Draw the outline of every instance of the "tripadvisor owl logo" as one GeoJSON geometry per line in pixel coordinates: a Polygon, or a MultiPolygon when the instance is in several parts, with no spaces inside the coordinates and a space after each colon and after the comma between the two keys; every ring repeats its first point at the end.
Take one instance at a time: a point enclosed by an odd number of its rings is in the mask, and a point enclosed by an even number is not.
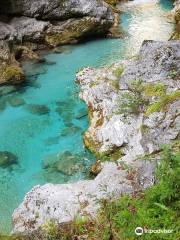
{"type": "Polygon", "coordinates": [[[135,234],[139,236],[143,234],[143,232],[144,232],[142,227],[137,227],[135,230],[135,234]]]}

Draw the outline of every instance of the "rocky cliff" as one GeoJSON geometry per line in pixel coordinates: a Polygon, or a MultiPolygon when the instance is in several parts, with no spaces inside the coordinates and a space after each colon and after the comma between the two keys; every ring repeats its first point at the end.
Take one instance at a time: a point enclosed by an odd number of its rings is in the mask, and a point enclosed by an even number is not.
{"type": "Polygon", "coordinates": [[[12,1],[10,0],[6,1],[2,0],[0,4],[0,39],[1,43],[0,52],[0,72],[4,73],[0,80],[0,84],[7,83],[19,83],[24,79],[22,71],[15,60],[20,57],[24,53],[33,57],[34,57],[32,50],[40,48],[43,46],[55,47],[62,44],[75,43],[86,38],[90,38],[98,36],[103,36],[107,34],[114,21],[113,13],[109,5],[102,1],[92,0],[88,1],[80,0],[66,0],[62,1],[56,0],[45,0],[37,1],[33,0],[29,1],[23,0],[12,1]],[[4,55],[4,51],[6,51],[6,59],[9,52],[8,61],[5,61],[4,55]],[[7,66],[10,70],[6,71],[7,66]]]}
{"type": "Polygon", "coordinates": [[[50,221],[52,221],[58,224],[71,221],[77,217],[95,217],[97,210],[100,206],[101,200],[118,198],[122,195],[132,193],[151,186],[154,182],[154,169],[159,160],[159,153],[162,144],[175,142],[179,140],[180,104],[180,41],[161,42],[145,41],[142,46],[139,55],[131,61],[123,61],[112,66],[96,69],[87,68],[81,71],[77,75],[77,80],[81,87],[80,97],[85,101],[89,108],[90,126],[85,135],[84,141],[86,146],[98,156],[99,160],[92,170],[96,173],[99,173],[94,180],[87,180],[72,184],[55,185],[51,184],[35,187],[25,197],[24,201],[15,211],[13,215],[14,233],[23,232],[27,233],[36,230],[43,229],[43,225],[50,221]]]}

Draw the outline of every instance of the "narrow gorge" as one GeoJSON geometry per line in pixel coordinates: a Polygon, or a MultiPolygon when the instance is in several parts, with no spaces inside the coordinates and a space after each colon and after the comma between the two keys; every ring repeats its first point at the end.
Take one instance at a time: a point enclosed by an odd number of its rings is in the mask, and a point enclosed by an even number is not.
{"type": "MultiPolygon", "coordinates": [[[[102,232],[108,229],[108,233],[93,235],[97,230],[94,226],[104,205],[108,208],[110,202],[117,201],[127,195],[134,196],[151,189],[159,183],[156,171],[162,163],[162,149],[169,147],[173,158],[179,159],[180,115],[180,43],[179,38],[180,2],[168,0],[103,1],[99,0],[50,0],[32,1],[20,0],[3,0],[0,4],[0,143],[0,240],[8,239],[7,235],[14,240],[47,240],[51,239],[104,240],[136,239],[136,235],[124,235],[114,229],[109,222],[105,224],[106,228],[102,232]]],[[[177,239],[178,234],[176,229],[168,239],[177,239]]],[[[179,217],[172,215],[176,219],[178,225],[179,217]]],[[[157,202],[162,209],[162,202],[157,202]]],[[[179,164],[175,170],[179,171],[179,164]]]]}

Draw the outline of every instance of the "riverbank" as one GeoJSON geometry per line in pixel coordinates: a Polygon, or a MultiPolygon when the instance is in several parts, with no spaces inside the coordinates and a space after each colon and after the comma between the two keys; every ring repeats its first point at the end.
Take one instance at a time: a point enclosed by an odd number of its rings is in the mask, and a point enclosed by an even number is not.
{"type": "MultiPolygon", "coordinates": [[[[37,80],[32,76],[31,86],[27,87],[24,93],[19,95],[24,98],[25,104],[16,109],[8,106],[2,115],[4,129],[8,130],[1,132],[3,141],[1,146],[2,150],[7,149],[17,154],[19,163],[22,169],[23,174],[19,171],[13,170],[11,175],[12,183],[22,187],[17,197],[22,199],[22,190],[26,192],[30,190],[31,186],[48,182],[57,183],[61,183],[70,180],[69,176],[74,169],[77,174],[75,178],[71,176],[73,182],[78,180],[81,173],[84,168],[82,163],[86,162],[89,157],[83,155],[83,162],[72,163],[77,160],[79,151],[84,153],[81,134],[87,127],[87,119],[74,119],[81,114],[86,115],[86,110],[83,105],[83,111],[79,111],[82,105],[77,104],[74,94],[77,91],[72,83],[77,69],[87,66],[99,66],[117,61],[128,56],[136,54],[143,38],[142,31],[145,25],[139,23],[144,22],[148,23],[151,30],[153,18],[157,20],[154,22],[159,24],[159,33],[153,34],[153,31],[149,31],[155,39],[161,36],[163,40],[167,40],[171,34],[172,24],[168,23],[165,13],[158,8],[158,11],[155,10],[154,15],[148,15],[149,9],[140,10],[122,14],[122,25],[127,32],[127,37],[123,40],[111,40],[109,39],[96,41],[72,47],[64,47],[65,51],[61,54],[52,54],[47,57],[49,64],[46,65],[42,63],[31,68],[30,64],[26,65],[30,72],[37,73],[38,68],[42,74],[36,75],[37,80]],[[14,120],[14,125],[10,124],[6,125],[13,116],[7,113],[13,112],[14,120]],[[36,143],[36,154],[32,154],[35,141],[36,143]],[[68,161],[68,167],[60,161],[63,156],[64,162],[68,161]],[[77,142],[79,147],[75,153],[73,149],[77,142]],[[17,135],[23,125],[23,134],[17,135]],[[130,32],[134,27],[138,32],[130,32]],[[16,176],[21,182],[16,182],[16,176]],[[68,116],[70,112],[73,112],[72,116],[68,116]],[[137,39],[138,45],[134,45],[137,39]],[[138,20],[135,22],[131,21],[134,19],[138,20]],[[137,38],[142,37],[140,41],[137,38]],[[12,142],[16,142],[15,146],[12,142]],[[24,146],[19,148],[16,146],[24,146]],[[74,59],[77,59],[75,64],[74,59]],[[60,134],[56,134],[60,131],[60,134]],[[44,167],[42,168],[42,162],[44,167]]],[[[110,192],[116,191],[116,184],[119,188],[117,194],[123,191],[132,192],[132,186],[131,178],[126,170],[126,164],[119,168],[118,170],[113,162],[112,165],[107,164],[100,174],[96,181],[89,184],[71,184],[77,190],[87,188],[92,190],[97,187],[97,195],[101,198],[103,195],[100,185],[111,180],[106,174],[111,173],[116,183],[114,187],[110,188],[110,192]],[[126,182],[126,175],[128,178],[126,182]]],[[[101,80],[102,86],[97,86],[102,87],[107,84],[107,95],[110,90],[113,97],[118,89],[119,83],[118,79],[120,74],[125,70],[118,65],[110,67],[98,74],[110,77],[109,81],[105,83],[101,80]]],[[[152,183],[153,168],[145,163],[145,168],[149,169],[150,176],[148,177],[150,181],[147,185],[152,183]]],[[[97,157],[109,160],[111,156],[104,153],[97,157]]],[[[123,156],[126,152],[119,151],[114,160],[123,156]]],[[[87,70],[87,74],[92,73],[92,78],[96,79],[96,72],[87,70]]],[[[100,127],[104,120],[100,118],[95,127],[100,127]]],[[[96,90],[97,83],[92,80],[91,88],[96,90]]],[[[57,186],[52,184],[43,186],[50,191],[48,186],[52,186],[52,191],[57,186]]],[[[93,171],[96,175],[102,168],[100,163],[98,172],[93,171]]],[[[38,227],[41,216],[36,218],[38,227]]],[[[93,207],[99,207],[94,202],[92,198],[93,207]]],[[[69,195],[71,191],[66,184],[67,189],[69,195]]],[[[41,191],[41,187],[37,187],[37,192],[41,191]]],[[[87,203],[83,201],[85,210],[87,203]]],[[[108,193],[104,193],[104,197],[107,197],[108,193]]],[[[79,202],[78,201],[75,210],[77,210],[79,202]]],[[[63,203],[69,207],[68,202],[63,203]]],[[[90,117],[92,117],[92,111],[90,111],[90,117]]],[[[177,74],[172,71],[172,75],[177,74]]],[[[35,190],[32,194],[37,194],[35,190]]],[[[45,200],[47,196],[42,196],[45,200]]],[[[136,163],[140,166],[142,163],[136,163]]]]}
{"type": "Polygon", "coordinates": [[[114,21],[114,14],[110,6],[101,0],[101,2],[94,0],[87,3],[86,1],[66,1],[61,4],[55,0],[53,2],[49,1],[44,2],[40,0],[37,4],[33,1],[24,1],[19,2],[19,1],[10,2],[2,1],[0,11],[0,33],[1,31],[0,40],[0,56],[1,66],[0,71],[1,75],[0,80],[0,84],[21,84],[25,79],[22,68],[18,62],[20,58],[39,59],[38,55],[33,52],[37,50],[48,48],[54,48],[60,45],[73,44],[90,38],[103,37],[110,33],[110,29],[113,25],[114,21]]]}
{"type": "Polygon", "coordinates": [[[137,59],[127,62],[123,62],[119,65],[96,70],[90,69],[85,69],[77,74],[77,80],[81,86],[81,97],[89,107],[90,115],[90,126],[85,135],[85,145],[98,156],[100,160],[107,156],[112,161],[112,154],[119,153],[114,161],[101,163],[100,172],[94,180],[64,185],[57,185],[47,184],[41,187],[37,186],[30,192],[26,196],[24,201],[14,213],[13,217],[15,233],[36,230],[44,223],[52,219],[56,219],[57,223],[71,222],[76,216],[88,218],[88,215],[92,217],[100,206],[97,202],[107,199],[117,199],[122,195],[135,192],[150,187],[154,182],[154,169],[158,161],[160,148],[164,144],[170,144],[174,140],[178,140],[179,128],[179,120],[178,108],[180,101],[179,61],[178,60],[180,46],[178,41],[164,42],[158,42],[148,41],[143,44],[137,59]],[[37,200],[41,203],[36,205],[37,200]],[[117,80],[119,84],[114,84],[117,80]],[[49,209],[47,214],[45,209],[49,209]],[[143,159],[146,155],[147,160],[143,159]]]}

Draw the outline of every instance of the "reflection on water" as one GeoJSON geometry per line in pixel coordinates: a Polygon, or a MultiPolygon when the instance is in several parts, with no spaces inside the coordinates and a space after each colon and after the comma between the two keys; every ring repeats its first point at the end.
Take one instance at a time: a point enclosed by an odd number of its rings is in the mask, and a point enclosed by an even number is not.
{"type": "Polygon", "coordinates": [[[7,162],[8,168],[0,168],[0,232],[8,232],[11,228],[11,217],[13,210],[22,200],[24,196],[34,185],[41,184],[48,182],[57,183],[61,183],[69,181],[75,181],[87,177],[89,167],[95,159],[88,151],[84,149],[82,135],[88,126],[87,111],[85,104],[80,101],[78,97],[78,89],[74,82],[75,74],[80,68],[87,66],[98,67],[122,59],[128,55],[131,56],[138,52],[141,42],[145,39],[164,40],[168,39],[172,30],[173,26],[166,17],[167,13],[171,6],[171,0],[161,1],[161,6],[151,1],[137,0],[119,7],[125,12],[121,16],[121,20],[126,36],[124,39],[106,39],[98,40],[74,46],[68,46],[60,48],[61,54],[50,54],[45,56],[49,64],[24,64],[29,81],[27,86],[18,91],[13,87],[5,87],[0,89],[0,95],[4,95],[0,100],[0,165],[6,160],[2,152],[6,151],[15,155],[18,159],[18,163],[13,165],[12,161],[7,162]]]}

